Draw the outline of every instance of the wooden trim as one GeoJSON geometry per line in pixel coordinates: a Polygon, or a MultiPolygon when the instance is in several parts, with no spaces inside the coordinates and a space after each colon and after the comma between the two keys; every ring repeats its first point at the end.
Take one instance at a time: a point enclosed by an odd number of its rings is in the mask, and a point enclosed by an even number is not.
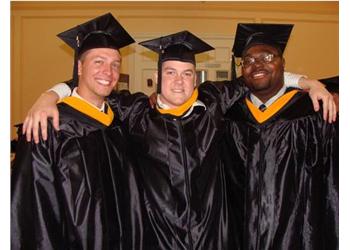
{"type": "Polygon", "coordinates": [[[105,1],[62,1],[33,1],[29,2],[23,1],[11,1],[11,11],[29,10],[36,11],[50,10],[54,5],[56,10],[80,11],[109,9],[117,11],[126,11],[124,10],[141,11],[146,12],[152,10],[152,17],[153,16],[162,17],[166,17],[163,12],[171,9],[179,11],[194,11],[201,15],[206,14],[202,11],[223,11],[231,12],[231,17],[240,12],[254,12],[258,11],[265,12],[283,12],[308,13],[326,15],[339,15],[339,2],[337,1],[300,2],[296,1],[290,2],[268,2],[264,1],[242,2],[216,2],[205,1],[191,2],[177,1],[170,2],[130,1],[107,2],[105,1]],[[315,7],[310,9],[310,3],[315,7]],[[154,10],[159,10],[154,12],[154,10]]]}

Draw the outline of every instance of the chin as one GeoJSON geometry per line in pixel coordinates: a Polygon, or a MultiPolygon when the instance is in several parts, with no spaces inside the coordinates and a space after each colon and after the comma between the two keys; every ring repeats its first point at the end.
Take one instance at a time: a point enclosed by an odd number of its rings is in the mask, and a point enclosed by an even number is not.
{"type": "Polygon", "coordinates": [[[174,102],[171,104],[173,108],[177,108],[183,105],[185,102],[181,101],[178,101],[174,102]]]}
{"type": "Polygon", "coordinates": [[[111,90],[107,90],[103,91],[98,91],[98,93],[97,93],[99,96],[104,98],[108,96],[108,94],[109,96],[112,91],[113,90],[111,90]]]}
{"type": "Polygon", "coordinates": [[[254,89],[257,90],[264,90],[269,89],[269,86],[265,84],[263,85],[258,85],[254,86],[254,89]]]}
{"type": "Polygon", "coordinates": [[[257,89],[265,89],[269,87],[270,86],[269,81],[267,81],[263,79],[259,80],[252,80],[250,86],[251,84],[252,88],[257,89]]]}
{"type": "Polygon", "coordinates": [[[102,93],[111,92],[113,89],[113,87],[109,85],[110,86],[101,86],[101,88],[97,89],[97,91],[102,93]]]}

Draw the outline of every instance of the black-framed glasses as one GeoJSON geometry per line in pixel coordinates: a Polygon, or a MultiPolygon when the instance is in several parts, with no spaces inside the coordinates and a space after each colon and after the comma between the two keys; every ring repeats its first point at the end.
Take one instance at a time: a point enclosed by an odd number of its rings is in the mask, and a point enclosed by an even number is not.
{"type": "Polygon", "coordinates": [[[258,57],[256,57],[246,56],[242,59],[241,64],[243,67],[248,67],[258,62],[258,61],[263,63],[264,64],[271,63],[276,58],[280,56],[270,53],[266,53],[264,54],[263,54],[258,57]]]}

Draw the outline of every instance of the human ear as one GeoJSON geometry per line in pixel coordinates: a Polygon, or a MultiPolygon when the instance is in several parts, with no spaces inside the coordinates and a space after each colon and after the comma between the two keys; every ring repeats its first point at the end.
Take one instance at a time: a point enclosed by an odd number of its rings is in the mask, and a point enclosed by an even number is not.
{"type": "Polygon", "coordinates": [[[78,60],[78,76],[82,75],[82,64],[81,60],[78,60]]]}
{"type": "Polygon", "coordinates": [[[158,71],[155,71],[153,74],[153,76],[154,82],[158,83],[158,71]]]}

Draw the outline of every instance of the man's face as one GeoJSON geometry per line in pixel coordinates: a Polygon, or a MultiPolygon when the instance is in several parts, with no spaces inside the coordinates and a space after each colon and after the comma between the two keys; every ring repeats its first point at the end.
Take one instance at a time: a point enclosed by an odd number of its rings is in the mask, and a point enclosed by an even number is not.
{"type": "Polygon", "coordinates": [[[195,87],[196,77],[195,66],[191,63],[186,62],[176,61],[169,60],[162,63],[162,72],[161,93],[160,98],[163,103],[167,105],[171,108],[176,108],[184,104],[192,95],[195,87]]]}
{"type": "Polygon", "coordinates": [[[272,96],[277,93],[279,89],[283,86],[284,59],[277,49],[268,45],[255,45],[247,50],[242,57],[243,62],[242,69],[242,75],[248,88],[250,89],[252,93],[258,96],[265,96],[267,97],[272,96]],[[244,64],[244,61],[249,62],[254,57],[255,62],[251,64],[244,64]],[[272,62],[267,62],[267,60],[272,58],[272,62]]]}
{"type": "Polygon", "coordinates": [[[104,48],[96,48],[86,51],[82,56],[78,63],[78,68],[79,82],[78,93],[84,98],[89,101],[98,106],[101,105],[105,97],[108,96],[116,85],[119,79],[121,62],[121,57],[119,53],[116,49],[104,48]]]}

